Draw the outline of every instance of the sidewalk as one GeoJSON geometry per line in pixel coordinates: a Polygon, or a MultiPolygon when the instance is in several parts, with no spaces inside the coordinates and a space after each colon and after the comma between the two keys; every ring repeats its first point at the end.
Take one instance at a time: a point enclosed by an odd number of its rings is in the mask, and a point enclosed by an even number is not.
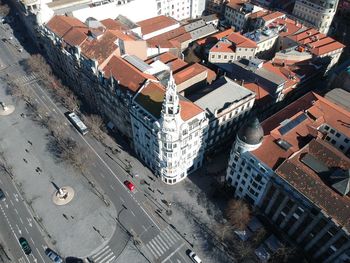
{"type": "MultiPolygon", "coordinates": [[[[226,199],[220,198],[219,182],[225,175],[229,153],[227,152],[217,155],[215,159],[207,161],[207,165],[203,167],[178,184],[171,186],[164,184],[160,179],[155,177],[149,169],[142,164],[139,160],[125,152],[121,151],[120,153],[114,154],[110,152],[112,156],[124,169],[128,169],[128,162],[130,162],[131,172],[134,176],[129,178],[138,188],[144,192],[154,207],[154,211],[158,214],[160,219],[174,226],[179,234],[187,241],[188,245],[192,246],[204,262],[233,262],[233,259],[229,257],[222,251],[223,247],[212,240],[217,238],[212,230],[217,228],[218,224],[222,222],[223,214],[226,203],[226,199]],[[173,203],[169,208],[165,201],[173,203]]],[[[110,137],[105,143],[113,149],[119,149],[119,147],[110,137]]]]}

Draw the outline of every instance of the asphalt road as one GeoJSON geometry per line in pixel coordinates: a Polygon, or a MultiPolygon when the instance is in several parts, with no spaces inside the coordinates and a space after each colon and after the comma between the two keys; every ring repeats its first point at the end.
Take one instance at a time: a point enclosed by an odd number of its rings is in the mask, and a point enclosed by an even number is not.
{"type": "MultiPolygon", "coordinates": [[[[116,162],[112,156],[106,154],[106,148],[88,135],[84,137],[69,123],[64,115],[65,110],[61,105],[56,105],[45,90],[29,75],[28,75],[15,63],[29,55],[25,52],[19,52],[16,41],[10,42],[6,40],[0,42],[0,74],[5,72],[13,76],[23,76],[27,81],[27,87],[33,90],[37,98],[37,102],[45,107],[47,111],[67,125],[66,133],[80,144],[87,147],[94,155],[96,161],[89,165],[87,175],[98,186],[102,189],[107,200],[113,203],[119,213],[115,224],[120,224],[131,236],[140,241],[141,250],[151,262],[192,262],[186,254],[186,250],[190,247],[174,228],[165,223],[155,212],[155,208],[145,196],[143,192],[137,188],[132,193],[124,186],[123,182],[128,176],[125,171],[116,162]]],[[[26,220],[31,216],[24,206],[15,200],[15,190],[7,191],[9,196],[6,205],[0,204],[6,216],[0,220],[6,220],[7,232],[13,233],[13,239],[9,244],[12,250],[21,249],[15,245],[20,230],[23,236],[28,229],[28,241],[33,243],[33,256],[26,257],[18,251],[14,251],[16,256],[28,260],[25,262],[33,262],[43,260],[40,254],[45,243],[38,229],[32,223],[32,227],[26,226],[26,220]],[[15,211],[10,200],[17,206],[15,211]],[[16,216],[17,210],[21,217],[16,216]],[[14,198],[16,203],[12,199],[14,198]]],[[[98,263],[114,263],[123,248],[119,244],[118,236],[114,234],[107,244],[101,247],[88,257],[98,263]]],[[[11,32],[0,29],[1,36],[9,36],[11,32]]],[[[7,190],[12,188],[8,185],[3,185],[7,190]]],[[[9,180],[6,184],[12,184],[9,180]]]]}

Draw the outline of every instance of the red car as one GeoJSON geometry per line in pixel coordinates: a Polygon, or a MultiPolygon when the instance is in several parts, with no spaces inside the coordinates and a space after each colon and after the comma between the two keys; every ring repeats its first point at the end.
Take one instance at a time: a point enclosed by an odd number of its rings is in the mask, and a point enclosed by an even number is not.
{"type": "Polygon", "coordinates": [[[124,183],[130,191],[133,191],[135,187],[134,184],[127,180],[125,181],[124,182],[124,183]]]}

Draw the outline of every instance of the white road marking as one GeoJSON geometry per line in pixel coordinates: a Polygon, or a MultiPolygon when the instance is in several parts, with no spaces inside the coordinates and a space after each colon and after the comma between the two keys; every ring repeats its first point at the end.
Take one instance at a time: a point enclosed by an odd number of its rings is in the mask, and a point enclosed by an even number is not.
{"type": "MultiPolygon", "coordinates": [[[[36,249],[40,257],[44,263],[45,263],[45,261],[41,255],[40,251],[39,251],[37,247],[36,249]]],[[[45,248],[43,245],[42,247],[45,249],[45,248]]]]}
{"type": "Polygon", "coordinates": [[[125,202],[122,197],[119,197],[122,202],[124,203],[125,202]]]}
{"type": "Polygon", "coordinates": [[[14,207],[14,204],[10,198],[10,202],[14,207]]]}
{"type": "Polygon", "coordinates": [[[29,233],[26,227],[25,226],[25,231],[26,231],[28,235],[29,233]]]}
{"type": "Polygon", "coordinates": [[[170,254],[167,258],[162,261],[162,263],[166,261],[170,258],[179,250],[186,244],[182,243],[177,249],[170,254]]]}
{"type": "Polygon", "coordinates": [[[17,224],[16,225],[17,229],[20,235],[22,234],[22,232],[17,224]]]}
{"type": "MultiPolygon", "coordinates": [[[[96,151],[88,142],[83,136],[82,134],[78,133],[77,133],[81,138],[88,146],[91,150],[105,166],[109,171],[118,181],[122,186],[123,184],[122,182],[113,171],[108,165],[96,151]]],[[[49,96],[46,95],[46,91],[45,93],[40,86],[36,83],[35,84],[47,98],[62,116],[65,118],[65,116],[64,114],[57,106],[52,100],[49,96]]],[[[159,227],[148,213],[141,207],[141,208],[146,215],[159,231],[161,231],[160,227],[159,227]]],[[[34,90],[33,87],[32,90],[34,90]]]]}
{"type": "Polygon", "coordinates": [[[135,217],[135,216],[134,212],[130,210],[130,211],[134,217],[135,217]]]}
{"type": "Polygon", "coordinates": [[[15,208],[14,210],[17,215],[19,215],[18,210],[15,208]]]}
{"type": "MultiPolygon", "coordinates": [[[[33,237],[30,238],[33,244],[35,244],[34,240],[31,238],[33,237]]],[[[27,232],[28,232],[28,231],[27,230],[27,232]]]]}
{"type": "Polygon", "coordinates": [[[23,225],[23,221],[21,217],[19,217],[20,220],[23,225]]]}

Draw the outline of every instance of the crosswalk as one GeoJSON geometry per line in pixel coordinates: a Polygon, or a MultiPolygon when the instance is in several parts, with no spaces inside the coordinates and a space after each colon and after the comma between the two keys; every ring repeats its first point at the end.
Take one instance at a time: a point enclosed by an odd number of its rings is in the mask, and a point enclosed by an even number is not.
{"type": "Polygon", "coordinates": [[[17,78],[16,81],[19,84],[23,84],[21,85],[28,84],[29,84],[37,80],[37,76],[33,73],[29,74],[31,75],[23,75],[17,78]]]}
{"type": "Polygon", "coordinates": [[[116,258],[116,257],[113,252],[108,245],[106,246],[88,258],[92,259],[92,262],[97,263],[113,263],[116,258]]]}
{"type": "Polygon", "coordinates": [[[160,257],[173,246],[181,240],[181,237],[169,226],[168,226],[149,242],[146,245],[147,248],[152,254],[155,258],[159,258],[160,257]]]}

